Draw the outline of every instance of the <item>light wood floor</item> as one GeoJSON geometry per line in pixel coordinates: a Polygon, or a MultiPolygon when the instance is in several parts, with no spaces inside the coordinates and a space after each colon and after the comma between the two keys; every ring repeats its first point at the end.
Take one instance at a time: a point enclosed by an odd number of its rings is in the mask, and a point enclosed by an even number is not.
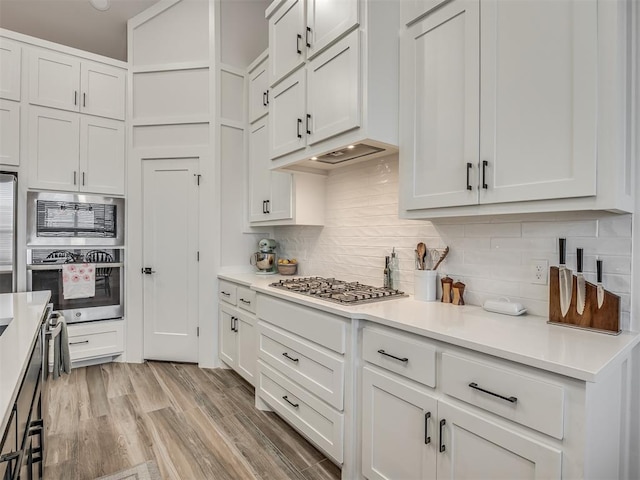
{"type": "Polygon", "coordinates": [[[45,479],[90,480],[125,469],[152,459],[156,460],[163,478],[183,480],[212,479],[276,479],[327,480],[340,478],[340,470],[303,438],[273,413],[255,410],[253,388],[232,371],[219,369],[199,369],[196,365],[150,362],[143,364],[114,363],[71,370],[71,374],[49,382],[49,427],[45,479]]]}

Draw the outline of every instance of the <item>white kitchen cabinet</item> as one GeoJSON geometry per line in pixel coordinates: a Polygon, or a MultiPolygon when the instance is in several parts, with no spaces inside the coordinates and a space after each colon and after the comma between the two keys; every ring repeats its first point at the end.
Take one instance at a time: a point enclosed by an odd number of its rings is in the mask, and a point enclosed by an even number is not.
{"type": "Polygon", "coordinates": [[[113,194],[124,194],[124,125],[119,121],[81,115],[67,111],[33,106],[29,106],[29,127],[28,158],[29,170],[28,183],[31,188],[113,194]]]}
{"type": "Polygon", "coordinates": [[[124,352],[124,322],[121,320],[114,320],[110,321],[100,321],[68,325],[69,351],[72,364],[77,364],[83,361],[99,358],[107,358],[108,360],[121,354],[124,352]]]}
{"type": "Polygon", "coordinates": [[[30,52],[29,69],[29,104],[38,105],[124,120],[125,114],[125,70],[72,56],[47,50],[34,49],[30,52]]]}
{"type": "Polygon", "coordinates": [[[267,9],[266,16],[269,21],[269,55],[271,59],[269,70],[269,85],[273,86],[304,63],[305,59],[311,59],[358,24],[358,12],[360,4],[360,0],[305,0],[287,0],[274,3],[267,9]]]}
{"type": "Polygon", "coordinates": [[[588,209],[629,210],[633,193],[626,178],[629,173],[624,124],[629,93],[624,60],[609,69],[606,58],[618,55],[626,59],[624,9],[613,2],[571,0],[562,2],[503,2],[470,0],[455,0],[435,9],[437,1],[414,0],[403,6],[404,23],[420,18],[401,32],[400,131],[400,206],[402,216],[409,218],[588,209]],[[610,121],[619,123],[624,134],[614,137],[605,126],[610,121]],[[532,27],[544,23],[544,29],[532,27]]]}
{"type": "Polygon", "coordinates": [[[0,164],[7,165],[18,166],[20,162],[20,114],[21,108],[20,103],[12,101],[0,100],[0,164]]]}
{"type": "Polygon", "coordinates": [[[270,104],[268,153],[270,158],[274,158],[306,148],[306,133],[305,129],[306,111],[305,101],[306,91],[306,69],[300,69],[272,89],[272,98],[270,104]]]}
{"type": "Polygon", "coordinates": [[[268,65],[269,63],[266,51],[255,60],[248,68],[249,88],[248,96],[249,110],[249,123],[252,123],[261,118],[269,112],[269,96],[268,65]]]}
{"type": "Polygon", "coordinates": [[[20,101],[21,97],[21,68],[22,48],[19,43],[5,38],[0,38],[0,98],[9,100],[20,101]]]}

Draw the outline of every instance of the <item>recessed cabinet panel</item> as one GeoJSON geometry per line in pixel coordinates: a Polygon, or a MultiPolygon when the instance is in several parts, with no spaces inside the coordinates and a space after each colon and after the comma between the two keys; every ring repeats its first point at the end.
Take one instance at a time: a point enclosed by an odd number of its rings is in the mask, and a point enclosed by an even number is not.
{"type": "Polygon", "coordinates": [[[125,169],[125,142],[124,123],[116,120],[87,116],[81,116],[80,129],[80,191],[109,194],[124,195],[125,169]]]}
{"type": "Polygon", "coordinates": [[[266,150],[268,146],[268,127],[265,119],[256,123],[251,126],[249,137],[249,166],[250,170],[249,207],[249,222],[264,221],[267,217],[267,206],[266,201],[270,199],[271,185],[271,173],[268,167],[269,158],[266,150]]]}
{"type": "Polygon", "coordinates": [[[305,106],[305,94],[306,90],[305,81],[305,70],[301,69],[277,85],[272,91],[272,97],[270,105],[269,126],[269,150],[273,159],[291,152],[305,148],[306,125],[305,106]]]}
{"type": "Polygon", "coordinates": [[[239,314],[236,325],[237,333],[237,364],[236,368],[238,373],[252,385],[255,385],[255,378],[257,362],[258,348],[257,332],[255,325],[255,317],[247,314],[239,314]]]}
{"type": "Polygon", "coordinates": [[[404,77],[400,93],[401,167],[401,180],[405,186],[401,191],[404,209],[411,209],[474,204],[478,202],[477,175],[479,128],[479,49],[477,41],[479,33],[479,10],[477,1],[455,0],[409,28],[401,38],[401,67],[404,77]]]}
{"type": "Polygon", "coordinates": [[[269,209],[270,220],[279,220],[290,219],[294,217],[293,205],[298,203],[294,202],[293,195],[296,194],[303,196],[311,197],[314,193],[301,191],[294,193],[293,174],[284,172],[271,171],[271,187],[269,209]]]}
{"type": "Polygon", "coordinates": [[[107,66],[96,63],[82,61],[81,72],[81,90],[82,94],[81,103],[81,110],[83,113],[117,119],[124,120],[125,116],[125,70],[120,69],[107,66]]]}
{"type": "Polygon", "coordinates": [[[139,126],[133,127],[133,144],[134,148],[157,147],[205,146],[209,144],[209,123],[196,123],[192,124],[161,125],[139,126]]]}
{"type": "Polygon", "coordinates": [[[74,57],[45,50],[34,50],[30,52],[29,73],[29,103],[72,111],[80,112],[80,60],[74,57]]]}
{"type": "Polygon", "coordinates": [[[21,99],[21,57],[22,50],[20,45],[16,42],[4,38],[0,38],[0,98],[18,101],[21,99]]]}
{"type": "Polygon", "coordinates": [[[245,110],[245,98],[244,94],[245,80],[244,76],[223,69],[220,73],[221,91],[225,93],[220,98],[220,114],[223,119],[241,122],[244,120],[245,110]]]}
{"type": "Polygon", "coordinates": [[[306,142],[311,145],[335,135],[360,126],[361,98],[359,94],[360,78],[359,33],[357,30],[310,62],[307,67],[307,116],[305,120],[305,129],[308,137],[306,142]]]}
{"type": "Polygon", "coordinates": [[[273,15],[269,20],[269,82],[271,86],[303,64],[305,57],[306,45],[304,35],[304,0],[287,0],[273,15]]]}
{"type": "Polygon", "coordinates": [[[596,0],[580,0],[544,3],[533,0],[510,2],[490,0],[482,3],[481,14],[482,77],[480,161],[488,161],[482,176],[488,187],[480,189],[480,203],[489,203],[596,195],[597,90],[598,30],[596,0]]]}
{"type": "Polygon", "coordinates": [[[20,162],[20,104],[12,101],[0,100],[0,164],[17,166],[20,162]]]}
{"type": "Polygon", "coordinates": [[[69,112],[38,107],[31,107],[29,115],[29,187],[58,190],[77,190],[79,178],[79,115],[69,112]]]}
{"type": "Polygon", "coordinates": [[[403,0],[400,2],[401,16],[401,20],[402,24],[409,24],[423,15],[438,7],[448,0],[403,0]]]}
{"type": "Polygon", "coordinates": [[[308,47],[307,57],[311,58],[321,51],[337,38],[347,32],[358,24],[358,16],[359,0],[307,0],[307,30],[305,33],[305,43],[308,43],[308,47]]]}
{"type": "Polygon", "coordinates": [[[249,122],[252,123],[269,112],[269,90],[268,67],[268,59],[265,59],[249,73],[249,122]]]}

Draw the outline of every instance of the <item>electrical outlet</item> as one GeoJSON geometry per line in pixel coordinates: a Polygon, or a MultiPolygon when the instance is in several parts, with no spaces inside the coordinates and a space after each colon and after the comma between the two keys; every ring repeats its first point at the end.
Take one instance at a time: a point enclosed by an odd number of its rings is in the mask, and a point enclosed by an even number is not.
{"type": "Polygon", "coordinates": [[[533,274],[531,283],[535,284],[539,284],[546,285],[548,282],[548,275],[549,269],[548,264],[548,260],[532,260],[532,266],[533,274]]]}

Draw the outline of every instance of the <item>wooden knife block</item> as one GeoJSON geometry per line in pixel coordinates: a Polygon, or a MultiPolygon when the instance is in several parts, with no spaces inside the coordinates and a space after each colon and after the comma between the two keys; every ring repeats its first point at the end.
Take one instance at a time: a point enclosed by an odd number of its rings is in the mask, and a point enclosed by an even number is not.
{"type": "Polygon", "coordinates": [[[597,286],[586,281],[586,295],[585,308],[582,315],[579,315],[576,309],[577,295],[577,277],[573,274],[572,279],[573,286],[570,306],[566,316],[562,316],[560,305],[559,267],[551,267],[549,281],[550,290],[549,301],[549,323],[586,329],[616,335],[620,333],[620,297],[605,290],[604,295],[604,301],[602,307],[598,309],[597,294],[597,286]]]}

